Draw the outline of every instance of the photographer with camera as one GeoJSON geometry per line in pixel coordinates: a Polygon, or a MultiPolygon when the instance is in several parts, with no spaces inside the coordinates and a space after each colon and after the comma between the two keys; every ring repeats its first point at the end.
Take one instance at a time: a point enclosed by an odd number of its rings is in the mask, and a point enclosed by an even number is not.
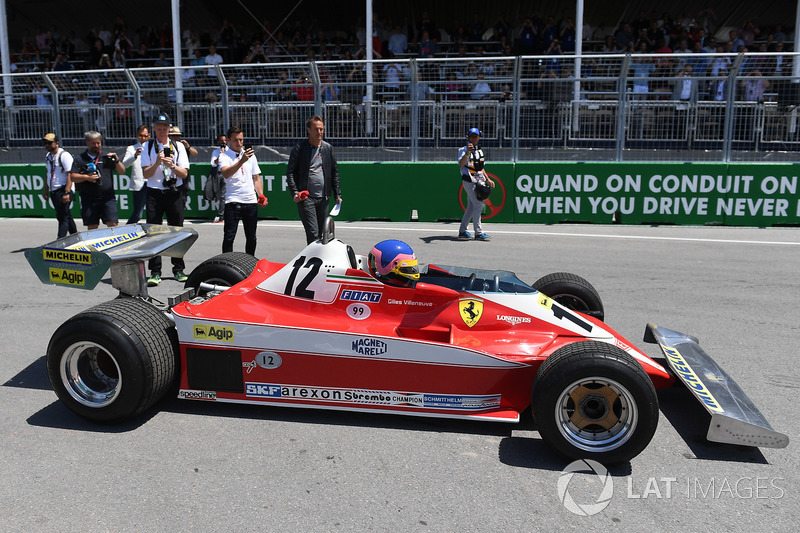
{"type": "Polygon", "coordinates": [[[96,131],[89,131],[84,134],[87,150],[74,159],[70,174],[70,180],[75,184],[81,199],[81,213],[84,225],[90,230],[98,228],[101,219],[109,227],[118,226],[118,216],[112,171],[116,171],[118,175],[125,173],[125,168],[115,152],[103,154],[101,150],[102,142],[102,135],[96,131]]]}
{"type": "MultiPolygon", "coordinates": [[[[154,138],[145,144],[140,157],[144,177],[147,181],[147,199],[146,204],[147,224],[162,224],[165,215],[169,226],[183,226],[188,182],[183,181],[188,178],[189,162],[184,146],[169,139],[170,120],[166,114],[159,114],[153,125],[154,138]]],[[[147,281],[149,286],[157,286],[161,280],[162,260],[160,256],[156,256],[149,261],[150,276],[147,281]]],[[[184,273],[185,265],[183,258],[172,257],[172,267],[175,279],[180,282],[186,281],[187,277],[184,273]]]]}
{"type": "Polygon", "coordinates": [[[470,220],[472,220],[475,233],[474,240],[488,241],[492,238],[482,230],[481,219],[481,212],[489,193],[495,186],[494,181],[490,179],[484,169],[485,155],[478,142],[482,133],[478,128],[473,127],[468,132],[468,143],[459,150],[459,163],[463,187],[467,194],[468,204],[463,215],[458,236],[460,240],[470,240],[474,237],[467,229],[470,220]]]}

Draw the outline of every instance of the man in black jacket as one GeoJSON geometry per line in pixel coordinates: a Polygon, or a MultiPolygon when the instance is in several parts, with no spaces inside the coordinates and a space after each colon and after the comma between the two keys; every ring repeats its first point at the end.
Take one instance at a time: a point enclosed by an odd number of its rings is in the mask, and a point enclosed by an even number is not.
{"type": "Polygon", "coordinates": [[[307,243],[312,243],[322,237],[326,214],[331,196],[335,197],[337,205],[342,202],[337,162],[334,156],[332,146],[323,140],[324,124],[322,117],[314,115],[306,123],[309,138],[299,143],[293,148],[288,162],[287,177],[288,185],[294,201],[298,206],[298,211],[306,233],[307,243]]]}

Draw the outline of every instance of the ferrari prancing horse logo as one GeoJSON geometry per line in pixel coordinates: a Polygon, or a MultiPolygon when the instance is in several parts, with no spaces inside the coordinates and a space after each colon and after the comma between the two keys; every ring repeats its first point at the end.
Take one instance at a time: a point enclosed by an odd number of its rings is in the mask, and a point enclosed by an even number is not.
{"type": "Polygon", "coordinates": [[[467,326],[471,328],[480,320],[483,312],[483,301],[478,299],[470,298],[465,298],[459,300],[459,311],[462,319],[467,326]]]}

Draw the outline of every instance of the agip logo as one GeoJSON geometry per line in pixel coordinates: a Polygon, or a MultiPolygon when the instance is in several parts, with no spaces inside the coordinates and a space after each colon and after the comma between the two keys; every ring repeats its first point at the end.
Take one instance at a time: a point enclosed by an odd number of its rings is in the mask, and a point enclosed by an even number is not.
{"type": "Polygon", "coordinates": [[[464,298],[459,301],[459,310],[461,318],[468,327],[472,328],[481,318],[483,311],[483,300],[472,298],[464,298]]]}
{"type": "Polygon", "coordinates": [[[226,326],[212,325],[193,324],[193,337],[195,340],[208,341],[213,341],[234,342],[234,328],[226,326]]]}

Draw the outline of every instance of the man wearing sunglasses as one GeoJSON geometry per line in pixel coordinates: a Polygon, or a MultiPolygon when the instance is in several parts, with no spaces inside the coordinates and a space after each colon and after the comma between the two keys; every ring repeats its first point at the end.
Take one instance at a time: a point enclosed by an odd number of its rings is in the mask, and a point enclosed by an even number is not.
{"type": "Polygon", "coordinates": [[[47,153],[46,160],[47,179],[45,186],[45,198],[49,197],[55,209],[58,222],[58,229],[57,238],[60,239],[69,234],[77,233],[77,228],[71,213],[71,207],[74,196],[74,187],[69,172],[73,164],[73,158],[71,154],[59,146],[59,138],[53,133],[49,133],[42,138],[47,153]]]}
{"type": "Polygon", "coordinates": [[[149,139],[149,127],[146,125],[140,125],[137,129],[137,139],[135,143],[127,147],[122,162],[126,169],[131,168],[131,174],[130,189],[132,192],[133,204],[131,213],[126,224],[133,224],[139,222],[147,199],[147,190],[142,170],[140,157],[143,146],[149,139]]]}

